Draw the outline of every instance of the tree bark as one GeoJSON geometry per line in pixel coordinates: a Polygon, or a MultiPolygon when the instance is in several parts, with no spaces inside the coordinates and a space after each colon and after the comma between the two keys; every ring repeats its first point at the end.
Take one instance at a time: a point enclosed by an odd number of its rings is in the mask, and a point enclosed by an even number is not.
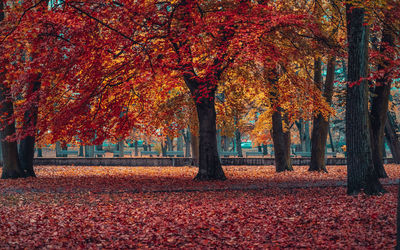
{"type": "Polygon", "coordinates": [[[372,158],[370,134],[368,104],[368,84],[366,80],[359,81],[361,78],[366,77],[367,71],[368,55],[367,51],[368,43],[368,33],[364,24],[364,17],[365,13],[364,9],[350,6],[348,3],[346,6],[348,46],[348,82],[353,83],[358,82],[351,87],[349,83],[347,87],[346,104],[346,134],[347,156],[347,193],[352,195],[357,194],[363,190],[366,194],[378,194],[385,191],[378,178],[378,174],[374,167],[372,158]]]}
{"type": "Polygon", "coordinates": [[[200,102],[196,102],[196,107],[198,115],[199,123],[199,171],[195,179],[198,180],[225,180],[226,178],[222,168],[218,153],[217,141],[216,136],[217,136],[216,129],[216,114],[214,101],[214,97],[215,93],[213,93],[212,100],[203,98],[200,102]]]}
{"type": "Polygon", "coordinates": [[[182,133],[185,145],[185,157],[189,157],[191,156],[190,152],[191,148],[191,137],[190,130],[188,127],[185,132],[185,130],[182,130],[182,133]]]}
{"type": "Polygon", "coordinates": [[[192,74],[185,74],[184,79],[186,84],[190,90],[194,100],[198,117],[199,123],[199,171],[194,180],[226,180],[226,177],[223,171],[218,152],[217,137],[216,122],[215,99],[216,86],[208,90],[207,97],[204,96],[200,89],[204,86],[204,83],[192,78],[192,74]]]}
{"type": "Polygon", "coordinates": [[[124,140],[119,141],[116,145],[117,151],[119,151],[119,157],[124,157],[124,140]]]}
{"type": "MultiPolygon", "coordinates": [[[[327,120],[320,112],[315,118],[314,116],[313,125],[311,143],[311,160],[310,164],[309,171],[327,172],[325,159],[326,145],[329,127],[329,117],[327,120]]],[[[331,57],[328,62],[327,69],[327,73],[323,95],[327,103],[331,104],[332,100],[334,80],[335,68],[335,57],[331,57]]],[[[319,89],[322,90],[322,79],[321,60],[317,59],[315,62],[315,75],[314,79],[316,84],[319,89]]]]}
{"type": "Polygon", "coordinates": [[[42,149],[43,148],[39,147],[37,149],[37,157],[43,157],[43,154],[42,149]]]}
{"type": "Polygon", "coordinates": [[[241,145],[241,134],[238,128],[235,131],[236,148],[237,154],[238,152],[238,157],[243,157],[243,153],[241,145]]]}
{"type": "Polygon", "coordinates": [[[138,156],[139,155],[138,142],[136,139],[134,142],[134,148],[135,156],[138,156]]]}
{"type": "Polygon", "coordinates": [[[174,149],[173,142],[169,136],[166,137],[167,149],[169,151],[173,151],[174,149]]]}
{"type": "MultiPolygon", "coordinates": [[[[374,166],[380,178],[384,178],[388,177],[383,164],[384,135],[385,128],[389,103],[389,99],[391,86],[391,81],[386,75],[379,79],[377,79],[376,87],[372,89],[372,96],[370,117],[371,125],[371,142],[372,154],[374,166]]],[[[382,42],[390,46],[394,46],[394,40],[389,28],[385,24],[382,33],[382,42]]],[[[387,62],[382,62],[384,63],[378,65],[378,70],[382,70],[387,66],[387,62]]],[[[382,45],[380,49],[381,54],[385,52],[385,46],[382,45]]]]}
{"type": "Polygon", "coordinates": [[[9,136],[14,136],[16,131],[14,122],[10,123],[8,122],[12,117],[14,112],[10,89],[4,84],[5,76],[5,72],[0,73],[0,113],[5,116],[5,121],[1,123],[2,129],[0,133],[1,147],[3,158],[3,165],[2,174],[1,178],[4,179],[26,177],[25,176],[24,172],[20,165],[18,156],[17,141],[10,141],[6,139],[9,136]]]}
{"type": "Polygon", "coordinates": [[[303,119],[300,119],[297,123],[296,121],[296,125],[298,128],[300,141],[301,151],[304,152],[310,152],[311,148],[311,144],[309,132],[309,125],[308,121],[303,121],[303,119]]]}
{"type": "Polygon", "coordinates": [[[393,159],[396,164],[400,164],[400,143],[398,137],[396,133],[396,126],[395,121],[390,113],[391,112],[387,112],[387,119],[385,127],[385,136],[392,154],[393,159]]]}
{"type": "Polygon", "coordinates": [[[32,96],[36,94],[36,100],[33,100],[33,102],[29,109],[24,113],[23,127],[21,128],[25,131],[29,130],[33,130],[33,132],[28,134],[27,136],[20,141],[19,148],[19,158],[21,166],[27,177],[36,177],[33,166],[33,161],[34,157],[35,147],[36,130],[38,114],[38,107],[39,97],[38,92],[40,89],[41,83],[40,78],[40,74],[38,74],[28,83],[28,87],[27,94],[26,98],[32,98],[32,96]]]}
{"type": "MultiPolygon", "coordinates": [[[[98,151],[102,151],[103,149],[103,145],[101,144],[97,145],[95,145],[95,149],[98,151]]],[[[103,158],[103,154],[97,154],[96,156],[101,158],[102,156],[103,158]]]]}
{"type": "Polygon", "coordinates": [[[84,148],[81,144],[79,147],[79,151],[78,156],[83,157],[84,155],[84,148]]]}
{"type": "Polygon", "coordinates": [[[397,227],[396,226],[397,230],[396,245],[395,249],[398,250],[400,250],[400,181],[398,185],[397,209],[397,217],[396,221],[397,227]]]}
{"type": "Polygon", "coordinates": [[[94,157],[94,145],[86,145],[84,146],[85,150],[85,157],[87,158],[94,157]]]}
{"type": "Polygon", "coordinates": [[[179,135],[177,139],[177,151],[183,151],[183,142],[182,135],[179,135]]]}
{"type": "Polygon", "coordinates": [[[274,147],[275,158],[276,172],[290,171],[294,170],[293,169],[290,156],[290,131],[288,127],[286,131],[284,131],[282,121],[282,109],[278,108],[272,115],[272,136],[274,147]]]}
{"type": "Polygon", "coordinates": [[[192,156],[195,166],[199,166],[199,136],[194,134],[195,133],[191,133],[191,140],[192,156]]]}

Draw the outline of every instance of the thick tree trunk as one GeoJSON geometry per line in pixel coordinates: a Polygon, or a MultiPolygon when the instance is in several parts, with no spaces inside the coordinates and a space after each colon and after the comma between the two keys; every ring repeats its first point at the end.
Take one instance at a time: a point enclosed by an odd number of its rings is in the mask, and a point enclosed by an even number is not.
{"type": "Polygon", "coordinates": [[[398,250],[400,250],[400,181],[398,185],[397,209],[397,220],[396,218],[397,224],[397,230],[396,245],[395,249],[398,250]]]}
{"type": "MultiPolygon", "coordinates": [[[[194,180],[226,180],[226,177],[223,171],[218,153],[216,122],[215,97],[216,86],[207,89],[207,96],[203,96],[202,90],[205,85],[204,81],[193,79],[194,70],[191,71],[193,72],[184,74],[184,80],[192,95],[196,108],[199,124],[199,171],[194,180]]],[[[217,77],[222,71],[216,73],[217,77]]]]}
{"type": "Polygon", "coordinates": [[[26,99],[31,98],[36,94],[36,99],[29,109],[25,111],[22,130],[26,131],[27,130],[33,130],[33,135],[32,133],[28,134],[25,138],[20,141],[19,148],[19,158],[21,167],[25,173],[25,176],[30,177],[36,177],[33,166],[33,162],[35,149],[35,138],[38,113],[38,106],[39,96],[37,92],[40,90],[41,83],[40,79],[40,75],[36,75],[29,84],[28,82],[28,87],[26,99]]]}
{"type": "Polygon", "coordinates": [[[360,78],[366,77],[368,60],[367,55],[368,33],[364,24],[364,9],[358,8],[354,8],[350,5],[346,5],[348,37],[348,79],[350,83],[359,82],[352,87],[348,84],[346,99],[346,134],[347,156],[347,171],[348,175],[347,182],[347,194],[357,194],[363,190],[368,194],[377,194],[385,191],[378,178],[378,174],[375,169],[373,163],[372,158],[368,110],[368,82],[364,80],[359,83],[360,78]]]}
{"type": "MultiPolygon", "coordinates": [[[[371,126],[371,144],[374,166],[380,178],[384,178],[388,177],[383,164],[384,135],[385,128],[387,117],[388,108],[390,91],[391,87],[391,80],[386,76],[381,77],[383,78],[378,79],[375,87],[372,91],[372,99],[370,116],[371,126]]],[[[394,46],[394,40],[389,28],[385,24],[382,34],[382,42],[390,46],[394,46]]],[[[385,68],[385,63],[378,65],[378,70],[381,70],[385,68]]],[[[381,46],[380,50],[382,53],[385,52],[385,46],[381,46]]]]}
{"type": "MultiPolygon", "coordinates": [[[[320,171],[327,172],[325,159],[326,145],[329,127],[329,118],[325,119],[322,114],[319,113],[316,117],[314,117],[312,133],[311,144],[311,160],[310,164],[309,171],[320,171]]],[[[323,95],[327,103],[331,104],[332,100],[334,80],[335,68],[335,56],[329,59],[327,67],[327,73],[324,91],[323,95]]],[[[322,91],[322,83],[321,60],[319,59],[315,61],[315,82],[322,91]]]]}
{"type": "Polygon", "coordinates": [[[211,100],[203,98],[200,102],[196,102],[196,107],[198,115],[199,123],[199,171],[195,179],[198,180],[225,180],[226,178],[222,168],[218,153],[217,141],[216,122],[216,114],[214,100],[214,95],[211,100]]]}
{"type": "Polygon", "coordinates": [[[387,112],[387,121],[385,127],[385,136],[388,144],[391,151],[393,160],[396,164],[400,164],[400,142],[396,133],[396,126],[395,121],[389,112],[387,112]]]}
{"type": "MultiPolygon", "coordinates": [[[[15,128],[15,123],[13,122],[11,123],[5,122],[1,124],[2,128],[0,133],[1,147],[3,159],[2,179],[15,178],[25,177],[24,172],[20,165],[18,156],[17,141],[9,141],[5,139],[9,136],[14,136],[16,131],[15,128]]],[[[4,116],[7,122],[13,115],[13,105],[9,88],[4,85],[4,80],[5,74],[3,71],[0,75],[0,113],[4,116]]]]}
{"type": "Polygon", "coordinates": [[[274,146],[275,158],[276,171],[279,172],[288,171],[292,171],[293,169],[290,156],[290,131],[288,127],[286,131],[284,131],[282,121],[282,109],[278,108],[272,115],[272,137],[274,146]]]}

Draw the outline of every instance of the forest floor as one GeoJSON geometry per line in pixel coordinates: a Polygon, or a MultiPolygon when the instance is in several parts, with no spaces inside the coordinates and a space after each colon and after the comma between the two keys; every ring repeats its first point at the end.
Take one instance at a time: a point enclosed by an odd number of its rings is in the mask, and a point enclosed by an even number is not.
{"type": "Polygon", "coordinates": [[[385,165],[389,178],[384,181],[388,194],[372,197],[364,195],[346,196],[346,166],[327,166],[329,173],[309,173],[306,166],[295,166],[293,172],[275,173],[274,166],[224,166],[228,181],[203,182],[192,181],[198,168],[190,167],[106,167],[40,166],[35,168],[38,178],[10,180],[0,180],[0,248],[84,248],[201,248],[322,248],[393,249],[395,245],[396,231],[397,184],[400,174],[400,165],[385,165]]]}

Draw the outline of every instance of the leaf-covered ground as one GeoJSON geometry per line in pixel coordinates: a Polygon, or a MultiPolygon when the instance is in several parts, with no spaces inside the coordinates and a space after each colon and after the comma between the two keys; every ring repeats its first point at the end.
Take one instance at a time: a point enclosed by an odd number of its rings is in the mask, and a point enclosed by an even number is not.
{"type": "MultiPolygon", "coordinates": [[[[197,169],[190,167],[155,168],[101,167],[76,167],[44,166],[36,168],[38,179],[0,180],[0,248],[147,248],[284,248],[348,248],[389,249],[395,246],[395,223],[397,200],[397,185],[385,185],[390,193],[377,197],[361,195],[354,197],[345,195],[346,166],[328,166],[328,174],[308,173],[306,167],[296,167],[294,172],[277,174],[272,166],[254,167],[250,166],[224,167],[229,180],[222,182],[192,182],[197,169]]],[[[400,165],[386,165],[390,179],[385,183],[395,183],[400,176],[400,165]]]]}

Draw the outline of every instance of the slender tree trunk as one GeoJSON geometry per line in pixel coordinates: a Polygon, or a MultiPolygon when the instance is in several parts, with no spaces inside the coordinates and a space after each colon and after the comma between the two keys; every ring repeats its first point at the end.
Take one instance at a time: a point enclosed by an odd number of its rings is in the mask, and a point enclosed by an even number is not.
{"type": "Polygon", "coordinates": [[[183,151],[183,142],[182,135],[179,135],[177,139],[177,151],[183,151]]]}
{"type": "Polygon", "coordinates": [[[191,147],[190,148],[191,142],[191,137],[190,130],[189,128],[187,129],[182,131],[182,133],[185,145],[185,157],[190,157],[190,153],[191,147]]]}
{"type": "Polygon", "coordinates": [[[282,123],[282,109],[278,108],[272,115],[272,137],[274,146],[275,158],[276,171],[278,172],[289,171],[293,171],[290,155],[290,131],[288,127],[285,132],[282,123]]]}
{"type": "MultiPolygon", "coordinates": [[[[375,169],[373,164],[371,148],[368,107],[368,85],[366,79],[352,86],[348,85],[346,99],[346,134],[347,156],[347,171],[348,175],[347,182],[347,194],[357,194],[363,190],[368,194],[377,194],[385,191],[378,178],[378,174],[375,169]]],[[[348,79],[351,84],[360,80],[360,78],[366,77],[368,60],[367,56],[368,38],[368,33],[364,24],[364,17],[365,13],[364,9],[359,8],[346,5],[348,40],[348,79]]]]}
{"type": "MultiPolygon", "coordinates": [[[[309,171],[320,171],[327,172],[325,162],[326,143],[328,134],[329,126],[329,118],[325,118],[320,112],[314,119],[313,123],[311,147],[311,161],[309,171]]],[[[332,100],[334,80],[335,68],[335,57],[331,57],[328,62],[327,69],[327,73],[324,91],[323,95],[328,104],[331,104],[332,100]]],[[[315,76],[314,80],[318,88],[322,89],[322,81],[321,62],[320,58],[315,61],[315,76]]]]}
{"type": "Polygon", "coordinates": [[[122,140],[118,142],[116,146],[117,146],[117,150],[119,151],[119,157],[124,157],[124,140],[122,140]]]}
{"type": "Polygon", "coordinates": [[[163,142],[161,142],[161,152],[163,157],[164,157],[168,156],[166,155],[167,149],[167,142],[165,141],[163,142]]]}
{"type": "MultiPolygon", "coordinates": [[[[4,122],[1,125],[2,129],[0,132],[1,147],[2,151],[3,159],[2,179],[16,178],[25,177],[24,172],[20,165],[18,155],[17,142],[13,141],[5,140],[9,136],[14,136],[16,131],[14,122],[10,123],[4,122]]],[[[11,120],[14,113],[12,99],[10,89],[4,84],[5,76],[5,72],[0,72],[0,113],[4,116],[6,121],[11,120]]],[[[1,10],[3,10],[3,4],[1,1],[1,10]]],[[[2,19],[0,17],[0,22],[2,19]]]]}
{"type": "Polygon", "coordinates": [[[42,149],[43,148],[39,147],[37,149],[37,157],[43,157],[42,149]]]}
{"type": "Polygon", "coordinates": [[[94,145],[86,145],[84,146],[85,150],[85,157],[87,158],[94,157],[94,145]]]}
{"type": "Polygon", "coordinates": [[[138,142],[136,139],[134,142],[134,146],[135,156],[137,157],[139,154],[138,142]]]}
{"type": "MultiPolygon", "coordinates": [[[[387,117],[388,108],[390,91],[391,87],[391,80],[386,76],[381,77],[383,78],[378,79],[375,88],[371,91],[373,92],[372,99],[370,116],[371,126],[371,144],[374,166],[380,178],[384,178],[388,177],[383,164],[384,135],[385,128],[387,117]]],[[[390,46],[394,46],[394,40],[389,27],[386,25],[384,25],[382,36],[382,42],[390,46]]],[[[383,70],[387,63],[383,63],[378,65],[378,70],[383,70]]],[[[380,49],[381,53],[385,53],[385,46],[382,45],[380,49]]]]}
{"type": "Polygon", "coordinates": [[[192,156],[195,166],[199,166],[199,136],[194,134],[195,133],[191,133],[191,140],[192,156]]]}
{"type": "Polygon", "coordinates": [[[81,144],[79,147],[79,152],[78,156],[83,157],[84,155],[84,148],[81,144]]]}
{"type": "Polygon", "coordinates": [[[241,144],[241,134],[238,128],[236,128],[235,133],[236,146],[236,150],[238,154],[238,157],[243,157],[243,154],[241,144]]]}
{"type": "MultiPolygon", "coordinates": [[[[103,150],[103,146],[101,143],[100,145],[96,145],[95,148],[97,151],[102,151],[103,150]]],[[[99,157],[103,157],[103,154],[98,154],[95,156],[99,157]]]]}
{"type": "Polygon", "coordinates": [[[169,136],[167,136],[166,141],[167,145],[167,149],[168,151],[172,151],[174,150],[173,143],[173,142],[169,136]]]}
{"type": "Polygon", "coordinates": [[[396,126],[395,121],[390,113],[391,112],[387,112],[387,121],[385,127],[385,136],[390,149],[392,154],[393,159],[396,164],[400,164],[400,142],[396,133],[396,126]]]}
{"type": "Polygon", "coordinates": [[[57,141],[55,146],[56,156],[57,157],[62,157],[61,152],[59,151],[63,150],[61,148],[61,143],[57,141]]]}
{"type": "Polygon", "coordinates": [[[310,148],[311,146],[309,130],[309,125],[308,121],[303,121],[301,118],[297,123],[296,121],[296,125],[298,128],[300,141],[301,151],[304,152],[310,152],[311,148],[310,148]]]}
{"type": "Polygon", "coordinates": [[[26,98],[32,98],[33,95],[37,95],[34,101],[29,109],[25,111],[22,130],[27,131],[33,130],[33,132],[28,134],[27,136],[20,141],[19,148],[19,158],[21,166],[25,173],[25,176],[30,177],[36,177],[33,166],[33,162],[35,149],[35,145],[36,129],[38,113],[38,105],[39,97],[38,92],[40,89],[41,83],[40,78],[40,74],[38,74],[28,82],[28,87],[27,94],[26,98]]]}
{"type": "Polygon", "coordinates": [[[268,145],[266,144],[262,144],[262,151],[264,156],[267,155],[268,155],[268,145]]]}

